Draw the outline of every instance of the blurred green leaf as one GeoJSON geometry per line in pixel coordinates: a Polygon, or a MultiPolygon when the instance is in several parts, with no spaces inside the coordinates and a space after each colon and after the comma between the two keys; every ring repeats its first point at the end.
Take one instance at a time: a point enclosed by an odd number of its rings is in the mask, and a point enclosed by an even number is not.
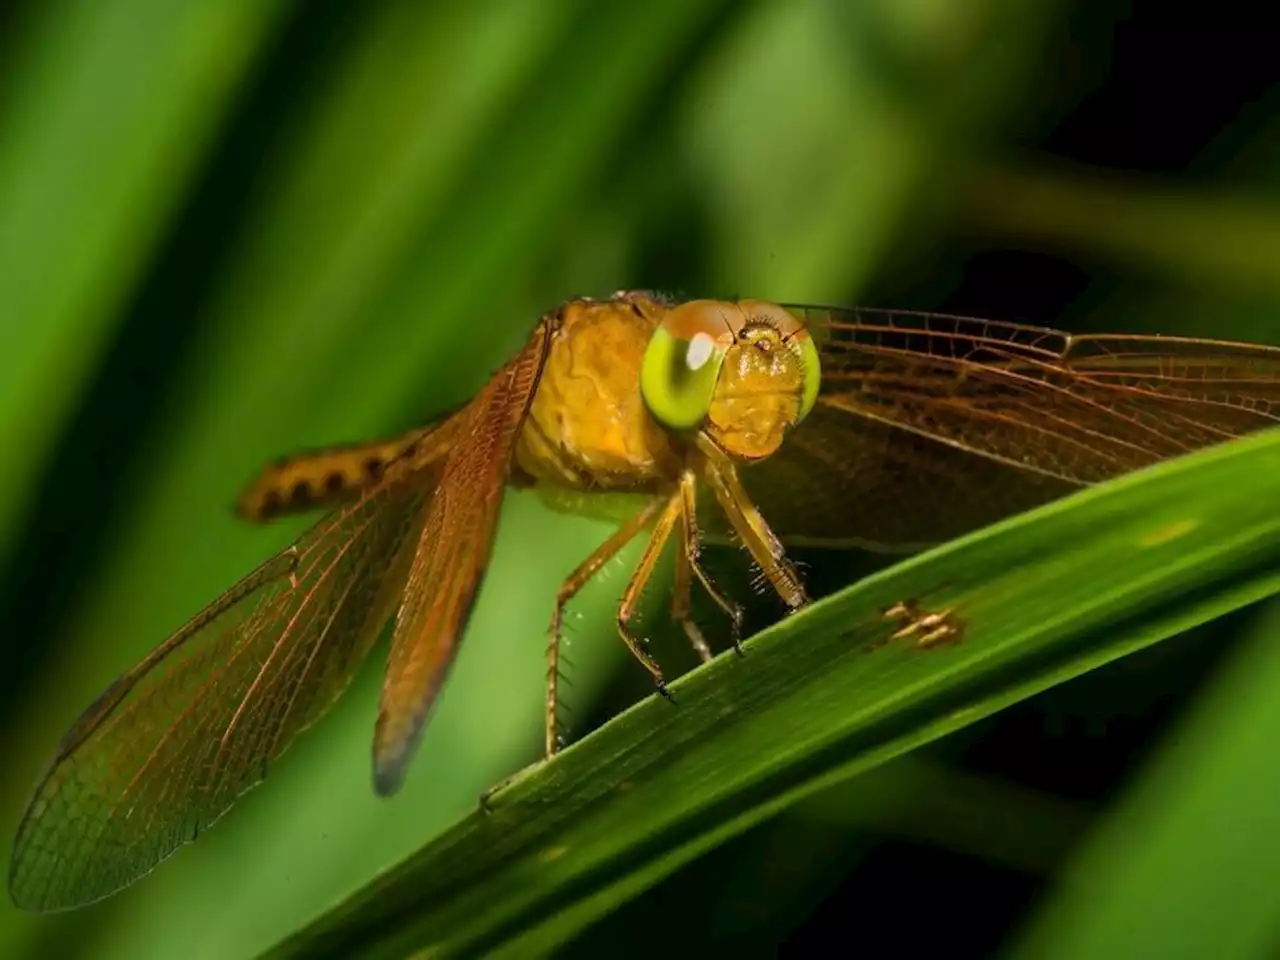
{"type": "Polygon", "coordinates": [[[1085,829],[1090,811],[1086,806],[1044,793],[907,755],[878,770],[818,794],[788,813],[792,817],[862,828],[875,827],[889,835],[936,843],[948,849],[969,854],[1033,874],[1045,874],[1056,866],[1085,829]]]}
{"type": "Polygon", "coordinates": [[[968,221],[991,232],[1014,236],[1024,241],[1066,251],[1079,250],[1107,256],[1169,277],[1243,295],[1280,297],[1280,200],[1261,197],[1257,192],[1224,186],[1152,181],[1101,169],[1075,169],[1062,164],[984,170],[971,177],[962,196],[968,221]]]}
{"type": "Polygon", "coordinates": [[[1279,590],[1280,522],[1273,507],[1280,495],[1280,433],[1270,432],[1157,467],[1069,498],[896,566],[812,607],[750,640],[745,661],[726,655],[672,685],[678,707],[652,696],[558,757],[515,778],[492,798],[492,813],[475,812],[413,857],[273,951],[273,956],[401,956],[420,950],[439,957],[481,952],[493,955],[541,955],[683,863],[805,796],[959,728],[1047,687],[1279,590]],[[928,653],[889,638],[882,610],[906,598],[954,614],[963,629],[964,642],[928,653]]]}
{"type": "Polygon", "coordinates": [[[13,60],[4,66],[5,95],[0,101],[0,447],[11,452],[0,478],[0,558],[6,553],[41,469],[122,315],[122,305],[139,284],[160,239],[203,161],[227,109],[289,2],[281,0],[49,0],[30,15],[13,60]]]}
{"type": "MultiPolygon", "coordinates": [[[[841,888],[859,875],[880,876],[874,863],[886,842],[899,841],[978,858],[987,863],[1039,877],[1057,868],[1076,844],[1091,815],[1087,807],[992,777],[972,774],[915,751],[820,792],[730,840],[616,910],[574,940],[564,955],[584,958],[606,953],[615,942],[618,928],[651,926],[655,913],[662,913],[664,928],[678,930],[683,951],[755,952],[761,944],[784,944],[791,952],[804,949],[792,939],[824,904],[843,899],[841,888]]],[[[921,883],[922,899],[946,884],[935,877],[921,883]]]]}
{"type": "Polygon", "coordinates": [[[1165,745],[1052,887],[1052,893],[1015,955],[1058,960],[1148,956],[1166,958],[1253,958],[1273,955],[1280,935],[1280,767],[1274,759],[1280,733],[1280,644],[1280,610],[1273,602],[1261,612],[1246,644],[1213,680],[1192,711],[1168,732],[1165,745]]]}

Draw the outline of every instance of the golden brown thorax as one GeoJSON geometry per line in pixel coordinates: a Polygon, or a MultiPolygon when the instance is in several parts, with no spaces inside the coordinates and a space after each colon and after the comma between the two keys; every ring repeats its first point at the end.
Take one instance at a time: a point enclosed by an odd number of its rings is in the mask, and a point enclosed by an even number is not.
{"type": "Polygon", "coordinates": [[[636,492],[656,489],[676,479],[685,464],[691,436],[666,429],[651,416],[641,392],[641,362],[655,332],[662,325],[683,343],[702,333],[713,338],[723,357],[710,407],[700,429],[731,457],[740,461],[756,460],[774,453],[800,415],[804,378],[799,359],[786,340],[805,331],[802,324],[784,309],[763,301],[693,301],[673,306],[643,293],[625,293],[608,300],[574,300],[562,309],[543,372],[516,449],[517,476],[575,490],[598,489],[636,492]]]}
{"type": "Polygon", "coordinates": [[[648,414],[639,387],[640,361],[651,336],[668,309],[663,303],[640,294],[626,294],[624,299],[571,301],[562,308],[560,325],[553,337],[537,390],[517,445],[515,462],[520,471],[537,480],[572,489],[650,490],[679,469],[680,459],[666,433],[648,414]]]}

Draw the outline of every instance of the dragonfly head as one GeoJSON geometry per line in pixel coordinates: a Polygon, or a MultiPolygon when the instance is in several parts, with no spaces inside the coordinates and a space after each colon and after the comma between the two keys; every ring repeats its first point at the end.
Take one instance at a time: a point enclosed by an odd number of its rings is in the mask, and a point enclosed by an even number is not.
{"type": "Polygon", "coordinates": [[[817,349],[803,324],[782,307],[764,301],[746,300],[736,302],[701,300],[676,305],[664,318],[647,347],[641,371],[641,389],[647,407],[656,420],[668,429],[680,431],[702,430],[731,457],[747,462],[767,457],[778,449],[788,431],[806,417],[816,401],[820,376],[817,349]]]}

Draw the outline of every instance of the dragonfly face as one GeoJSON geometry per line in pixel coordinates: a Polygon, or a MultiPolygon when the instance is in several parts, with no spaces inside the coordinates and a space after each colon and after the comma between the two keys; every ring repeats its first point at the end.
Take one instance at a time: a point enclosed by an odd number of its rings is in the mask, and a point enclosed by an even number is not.
{"type": "Polygon", "coordinates": [[[656,420],[671,429],[702,429],[731,458],[746,463],[769,456],[780,447],[788,430],[798,424],[813,406],[821,380],[819,357],[807,330],[794,316],[775,304],[751,300],[732,302],[701,300],[681,304],[667,312],[645,350],[640,387],[649,410],[656,420]]]}
{"type": "MultiPolygon", "coordinates": [[[[296,457],[268,467],[240,500],[241,514],[254,521],[325,506],[330,511],[291,546],[226,591],[99,696],[65,734],[23,815],[10,868],[10,894],[21,907],[46,911],[93,902],[136,880],[215,822],[342,693],[383,630],[391,626],[391,643],[374,730],[374,787],[385,795],[397,790],[465,629],[493,543],[503,491],[511,483],[537,483],[587,500],[602,490],[646,493],[648,502],[567,576],[556,598],[547,632],[546,752],[555,753],[561,617],[566,602],[634,537],[648,540],[617,611],[618,635],[664,692],[663,673],[630,623],[665,544],[677,543],[671,613],[704,661],[712,652],[690,614],[694,586],[707,592],[737,632],[742,611],[699,566],[704,542],[738,543],[788,608],[808,599],[786,551],[791,544],[919,549],[1092,483],[1280,422],[1280,348],[1184,338],[1070,335],[1053,330],[936,314],[781,306],[753,300],[670,303],[643,293],[621,293],[607,300],[575,300],[542,317],[525,346],[463,408],[402,437],[296,457]]],[[[908,634],[923,642],[950,642],[962,634],[950,612],[920,615],[904,606],[908,634]]]]}

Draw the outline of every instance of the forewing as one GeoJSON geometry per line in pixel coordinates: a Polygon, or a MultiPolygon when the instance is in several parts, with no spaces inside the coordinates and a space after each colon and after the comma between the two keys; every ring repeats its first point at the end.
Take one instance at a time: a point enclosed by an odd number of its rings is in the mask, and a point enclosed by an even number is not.
{"type": "Polygon", "coordinates": [[[887,549],[910,549],[945,540],[1070,491],[1193,450],[1280,423],[1280,348],[1173,337],[1074,336],[1053,330],[938,314],[790,307],[815,332],[822,362],[822,388],[816,409],[773,458],[743,471],[744,484],[784,540],[820,543],[849,542],[887,549]]]}
{"type": "Polygon", "coordinates": [[[385,796],[397,790],[418,743],[431,705],[455,654],[488,563],[498,519],[509,461],[539,381],[550,339],[552,319],[544,317],[521,354],[499,371],[461,415],[459,434],[446,459],[437,492],[428,509],[396,623],[383,687],[373,747],[375,788],[385,796]]]}
{"type": "Polygon", "coordinates": [[[15,903],[30,909],[59,909],[92,902],[128,885],[213,824],[241,794],[259,782],[296,734],[322,715],[356,672],[399,599],[438,466],[404,461],[396,463],[381,486],[317,524],[286,551],[243,580],[107,689],[71,727],[27,808],[15,842],[9,884],[15,903]]]}
{"type": "MultiPolygon", "coordinates": [[[[986,459],[927,437],[833,407],[820,399],[806,421],[788,438],[783,449],[766,461],[740,469],[740,476],[749,496],[783,542],[792,545],[847,546],[884,552],[912,552],[945,541],[1067,493],[1077,485],[986,459]]],[[[706,521],[714,531],[723,524],[709,508],[706,521]]]]}

